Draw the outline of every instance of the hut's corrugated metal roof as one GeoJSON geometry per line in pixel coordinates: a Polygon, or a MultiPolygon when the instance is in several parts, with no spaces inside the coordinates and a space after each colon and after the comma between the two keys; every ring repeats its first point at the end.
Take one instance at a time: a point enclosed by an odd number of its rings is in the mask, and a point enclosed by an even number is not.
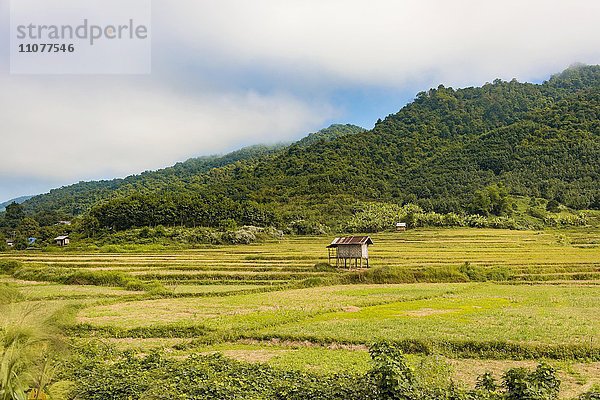
{"type": "Polygon", "coordinates": [[[64,240],[70,237],[67,235],[63,236],[59,236],[54,239],[55,241],[58,240],[64,240]]]}
{"type": "Polygon", "coordinates": [[[350,236],[348,237],[337,237],[332,241],[330,245],[326,246],[329,248],[337,247],[341,245],[356,245],[369,244],[373,244],[373,242],[369,236],[350,236]]]}

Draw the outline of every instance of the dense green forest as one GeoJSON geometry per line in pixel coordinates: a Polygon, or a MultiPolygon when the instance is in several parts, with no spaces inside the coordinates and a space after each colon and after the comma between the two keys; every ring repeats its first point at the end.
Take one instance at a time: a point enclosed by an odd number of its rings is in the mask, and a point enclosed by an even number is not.
{"type": "Polygon", "coordinates": [[[24,203],[24,213],[43,225],[50,220],[68,219],[83,214],[88,230],[119,230],[143,226],[185,226],[270,225],[281,227],[300,221],[311,221],[312,226],[327,225],[336,228],[347,228],[349,222],[373,207],[373,203],[398,209],[410,203],[422,214],[463,217],[461,225],[478,226],[464,219],[469,215],[488,217],[509,217],[517,211],[514,198],[530,199],[529,212],[544,220],[546,211],[600,209],[600,66],[572,66],[541,84],[496,80],[483,86],[458,89],[441,86],[417,94],[415,100],[396,113],[378,121],[370,131],[350,125],[336,125],[288,146],[254,146],[227,155],[193,159],[162,170],[113,181],[83,182],[32,198],[24,203]]]}

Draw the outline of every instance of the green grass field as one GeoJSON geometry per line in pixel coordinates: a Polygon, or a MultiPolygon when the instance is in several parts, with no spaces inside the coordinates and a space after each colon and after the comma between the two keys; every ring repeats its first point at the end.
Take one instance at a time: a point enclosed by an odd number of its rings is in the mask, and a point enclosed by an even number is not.
{"type": "Polygon", "coordinates": [[[170,252],[138,247],[137,252],[80,254],[70,251],[46,253],[12,252],[0,254],[0,262],[17,259],[21,264],[0,276],[0,281],[18,288],[24,297],[18,302],[0,307],[5,316],[20,308],[31,308],[36,315],[51,318],[77,342],[96,337],[105,342],[142,351],[160,347],[177,358],[195,352],[222,352],[225,356],[249,362],[261,362],[283,369],[296,369],[319,372],[364,372],[370,367],[366,346],[381,339],[399,343],[416,366],[437,358],[447,365],[458,382],[472,383],[476,375],[488,370],[497,373],[516,365],[532,365],[543,357],[562,370],[563,397],[572,397],[600,382],[600,229],[581,229],[570,230],[520,231],[461,229],[427,229],[372,235],[375,245],[370,248],[370,271],[343,271],[325,267],[329,237],[292,237],[276,242],[239,246],[218,246],[170,252]]]}

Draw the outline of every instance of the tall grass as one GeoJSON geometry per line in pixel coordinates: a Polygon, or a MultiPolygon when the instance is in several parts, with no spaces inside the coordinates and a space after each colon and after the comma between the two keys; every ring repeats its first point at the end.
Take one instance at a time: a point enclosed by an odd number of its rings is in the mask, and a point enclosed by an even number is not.
{"type": "Polygon", "coordinates": [[[51,327],[40,320],[34,308],[30,306],[24,307],[15,307],[5,304],[0,310],[0,400],[23,400],[27,398],[26,392],[32,390],[43,393],[47,385],[51,382],[54,369],[54,359],[57,350],[60,346],[60,340],[51,327]]]}

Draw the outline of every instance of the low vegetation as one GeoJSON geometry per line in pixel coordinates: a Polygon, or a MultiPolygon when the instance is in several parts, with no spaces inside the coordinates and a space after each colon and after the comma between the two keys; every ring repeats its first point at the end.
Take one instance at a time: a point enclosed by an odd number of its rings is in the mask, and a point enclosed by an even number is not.
{"type": "MultiPolygon", "coordinates": [[[[598,308],[600,264],[597,250],[600,240],[597,228],[578,228],[544,231],[454,228],[446,229],[412,229],[402,233],[373,234],[370,270],[340,270],[328,266],[325,247],[331,237],[292,236],[246,245],[215,244],[169,252],[155,243],[131,244],[124,253],[107,247],[81,253],[74,248],[59,252],[13,252],[0,255],[1,314],[27,312],[34,321],[49,321],[33,332],[58,332],[66,337],[72,351],[48,354],[48,381],[43,391],[54,399],[89,398],[254,398],[258,399],[359,398],[415,398],[513,399],[593,398],[600,383],[600,354],[597,318],[598,308]]],[[[35,385],[27,371],[39,371],[39,358],[21,371],[20,390],[28,394],[35,385]]]]}

